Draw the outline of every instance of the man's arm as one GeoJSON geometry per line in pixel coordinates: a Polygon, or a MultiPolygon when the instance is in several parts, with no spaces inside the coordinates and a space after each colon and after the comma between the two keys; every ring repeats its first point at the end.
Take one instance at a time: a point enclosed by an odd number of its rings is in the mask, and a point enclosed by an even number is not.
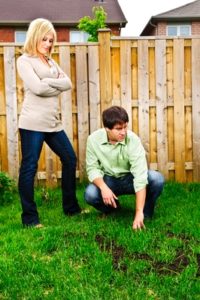
{"type": "Polygon", "coordinates": [[[100,163],[93,145],[93,140],[92,142],[91,137],[89,137],[87,141],[86,152],[86,168],[89,181],[96,185],[101,191],[102,198],[105,205],[110,205],[115,208],[117,207],[115,202],[116,196],[112,191],[106,184],[103,179],[104,173],[100,165],[100,163]]]}
{"type": "Polygon", "coordinates": [[[136,202],[135,213],[135,217],[133,222],[133,226],[132,226],[134,230],[141,229],[141,228],[145,228],[144,221],[144,215],[143,211],[145,203],[146,193],[146,188],[145,188],[137,192],[136,193],[136,202]]]}
{"type": "Polygon", "coordinates": [[[133,175],[133,182],[136,198],[136,211],[132,227],[133,227],[134,230],[138,229],[145,228],[144,223],[144,216],[143,211],[145,203],[146,195],[146,185],[148,184],[147,175],[148,170],[147,168],[147,164],[144,147],[143,147],[139,138],[138,137],[134,139],[134,142],[130,144],[129,154],[129,158],[131,167],[130,166],[130,171],[133,175]]]}

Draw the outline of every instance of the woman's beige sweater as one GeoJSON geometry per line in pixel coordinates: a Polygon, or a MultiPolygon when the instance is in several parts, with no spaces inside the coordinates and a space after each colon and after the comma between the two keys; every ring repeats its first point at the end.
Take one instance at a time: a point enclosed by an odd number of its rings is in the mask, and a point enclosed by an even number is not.
{"type": "Polygon", "coordinates": [[[59,115],[59,100],[58,95],[63,91],[69,90],[72,86],[70,78],[64,73],[54,60],[50,59],[51,67],[43,63],[39,57],[29,56],[24,54],[18,58],[17,63],[17,69],[20,76],[24,84],[24,101],[22,107],[21,113],[19,119],[19,128],[36,131],[49,132],[53,132],[62,130],[62,124],[59,115]],[[59,74],[63,74],[64,77],[59,78],[59,74]]]}

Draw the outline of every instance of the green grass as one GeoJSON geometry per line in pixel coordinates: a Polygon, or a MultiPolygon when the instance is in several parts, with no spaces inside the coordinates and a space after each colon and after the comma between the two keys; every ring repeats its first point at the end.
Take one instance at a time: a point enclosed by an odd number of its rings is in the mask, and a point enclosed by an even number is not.
{"type": "Polygon", "coordinates": [[[62,212],[60,197],[60,189],[50,190],[39,189],[35,192],[41,221],[46,226],[41,229],[30,228],[26,229],[22,228],[20,219],[21,211],[18,195],[16,195],[12,203],[2,206],[0,210],[0,299],[23,299],[28,300],[43,299],[96,300],[101,299],[132,300],[159,299],[169,300],[176,299],[200,299],[200,184],[181,184],[168,182],[165,186],[163,193],[158,202],[156,212],[152,221],[146,222],[146,230],[136,232],[132,231],[132,226],[135,197],[127,196],[121,197],[122,210],[112,215],[104,217],[98,212],[85,204],[83,199],[84,185],[78,185],[77,195],[81,206],[89,208],[90,212],[88,214],[71,217],[66,217],[62,212]]]}

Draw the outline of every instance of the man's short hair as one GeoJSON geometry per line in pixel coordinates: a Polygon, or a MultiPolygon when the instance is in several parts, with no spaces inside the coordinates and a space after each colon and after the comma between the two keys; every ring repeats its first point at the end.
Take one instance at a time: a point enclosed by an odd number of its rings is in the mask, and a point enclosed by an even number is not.
{"type": "Polygon", "coordinates": [[[123,107],[117,106],[113,106],[103,111],[102,115],[102,119],[104,127],[111,129],[117,124],[123,124],[128,122],[129,120],[128,115],[126,111],[123,107]]]}

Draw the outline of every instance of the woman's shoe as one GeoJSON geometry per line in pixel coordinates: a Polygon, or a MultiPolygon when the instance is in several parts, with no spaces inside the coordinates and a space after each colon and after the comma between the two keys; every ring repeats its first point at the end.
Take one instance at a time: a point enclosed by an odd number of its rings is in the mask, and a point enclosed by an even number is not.
{"type": "Polygon", "coordinates": [[[38,228],[43,228],[44,226],[44,225],[40,223],[38,224],[37,224],[33,227],[38,228]]]}

